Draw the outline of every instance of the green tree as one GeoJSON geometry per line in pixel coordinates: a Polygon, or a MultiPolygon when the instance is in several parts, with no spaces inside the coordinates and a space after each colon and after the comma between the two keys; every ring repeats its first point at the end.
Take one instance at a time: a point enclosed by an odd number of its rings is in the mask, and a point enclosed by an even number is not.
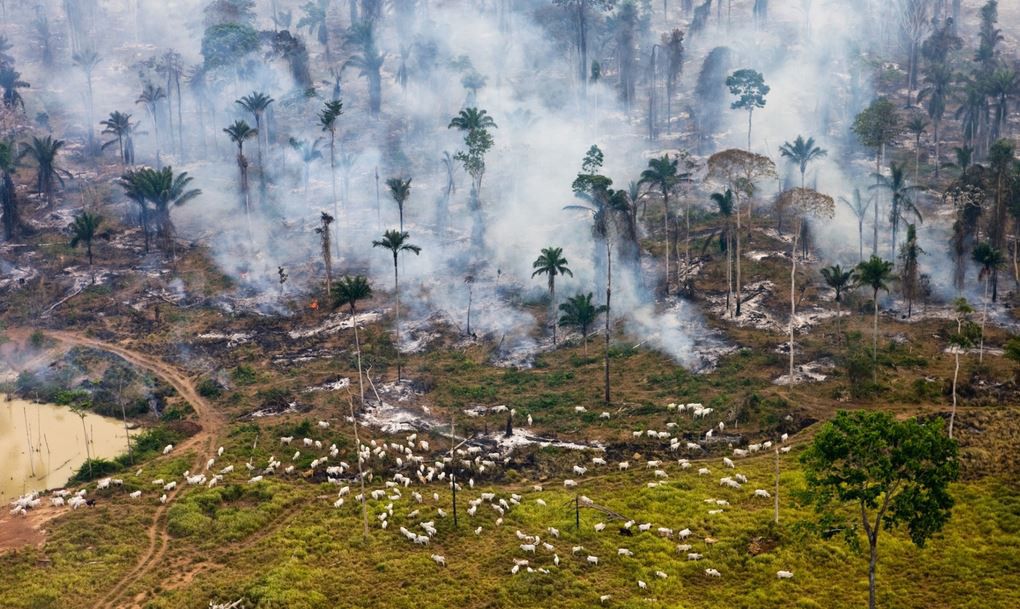
{"type": "Polygon", "coordinates": [[[878,295],[879,291],[889,291],[888,283],[892,280],[893,263],[872,255],[870,259],[859,263],[856,268],[857,284],[871,288],[873,292],[873,308],[874,312],[873,323],[873,351],[874,379],[877,384],[877,348],[878,326],[878,314],[879,308],[878,295]]]}
{"type": "Polygon", "coordinates": [[[978,279],[984,281],[984,297],[980,337],[979,362],[983,362],[983,348],[989,296],[989,287],[991,279],[997,269],[1002,266],[1005,260],[1003,252],[988,242],[982,242],[975,247],[972,254],[972,259],[982,267],[978,279]]]}
{"type": "Polygon", "coordinates": [[[156,86],[151,83],[146,83],[141,93],[134,103],[138,104],[142,104],[150,118],[154,129],[155,151],[155,155],[157,166],[160,162],[159,112],[158,111],[160,102],[168,97],[162,87],[156,86]]]}
{"type": "Polygon", "coordinates": [[[330,242],[331,238],[330,226],[334,221],[334,217],[325,212],[320,212],[320,226],[315,229],[316,234],[320,235],[321,252],[323,259],[325,273],[326,277],[325,292],[327,299],[331,297],[332,291],[332,250],[330,242]]]}
{"type": "Polygon", "coordinates": [[[237,145],[237,152],[236,159],[240,174],[240,183],[242,204],[245,211],[249,240],[250,244],[253,239],[251,227],[251,209],[248,179],[248,161],[244,154],[243,146],[245,141],[257,136],[257,130],[250,127],[244,120],[238,119],[231,125],[223,129],[233,143],[237,145]]]}
{"type": "Polygon", "coordinates": [[[917,242],[916,225],[911,223],[907,228],[906,240],[900,250],[899,257],[901,264],[900,280],[901,290],[908,303],[907,319],[911,318],[913,302],[921,295],[921,278],[919,257],[926,253],[917,242]]]}
{"type": "Polygon", "coordinates": [[[574,25],[579,64],[579,74],[582,90],[586,92],[589,75],[588,50],[588,31],[589,13],[594,10],[599,13],[609,10],[615,5],[616,0],[554,0],[555,4],[573,13],[574,25]]]}
{"type": "Polygon", "coordinates": [[[915,141],[915,182],[919,180],[919,164],[921,149],[921,137],[926,131],[929,123],[919,114],[914,114],[905,125],[908,132],[914,135],[915,141]]]}
{"type": "Polygon", "coordinates": [[[255,130],[257,137],[257,155],[260,173],[263,171],[263,138],[267,148],[269,144],[268,129],[266,129],[264,124],[265,114],[269,107],[275,100],[272,97],[262,92],[255,91],[235,101],[235,102],[252,115],[255,121],[255,130]]]}
{"type": "Polygon", "coordinates": [[[558,306],[561,313],[558,323],[561,326],[573,327],[582,333],[584,356],[589,356],[587,347],[589,331],[592,325],[596,322],[599,315],[607,311],[606,305],[593,305],[592,300],[593,294],[590,292],[586,294],[579,293],[569,298],[558,306]]]}
{"type": "Polygon", "coordinates": [[[420,255],[421,250],[419,246],[409,243],[409,233],[402,231],[386,230],[381,240],[373,240],[372,246],[386,249],[392,254],[394,271],[395,317],[396,336],[397,382],[401,380],[401,366],[400,349],[401,339],[400,316],[399,266],[398,261],[401,253],[410,252],[416,255],[420,255]]]}
{"type": "Polygon", "coordinates": [[[498,128],[491,116],[483,109],[469,107],[461,110],[449,123],[448,128],[455,128],[465,133],[464,139],[466,150],[458,150],[452,158],[461,162],[465,170],[472,178],[471,202],[473,210],[478,210],[480,206],[481,183],[486,168],[485,161],[485,155],[492,148],[494,141],[489,130],[498,128]]]}
{"type": "Polygon", "coordinates": [[[208,71],[229,67],[234,67],[239,73],[246,64],[245,60],[247,56],[258,51],[260,44],[258,31],[249,24],[241,23],[223,23],[208,27],[204,30],[201,46],[201,52],[204,60],[203,67],[208,71]]]}
{"type": "Polygon", "coordinates": [[[86,211],[75,217],[69,228],[71,239],[69,243],[71,248],[76,248],[80,245],[84,245],[86,250],[90,274],[92,277],[92,283],[95,284],[95,276],[92,271],[93,267],[93,243],[98,234],[99,228],[103,221],[102,216],[90,213],[86,211]]]}
{"type": "Polygon", "coordinates": [[[329,41],[329,32],[327,22],[327,11],[331,0],[317,0],[314,2],[306,2],[301,8],[304,14],[295,26],[299,29],[307,29],[310,35],[315,36],[319,43],[323,45],[326,63],[331,63],[331,59],[329,41]]]}
{"type": "Polygon", "coordinates": [[[874,609],[876,604],[876,573],[880,531],[905,527],[913,544],[920,548],[949,521],[953,502],[948,486],[958,478],[957,443],[944,434],[941,419],[922,424],[915,419],[900,421],[889,413],[874,411],[839,411],[833,421],[825,424],[801,457],[807,485],[806,497],[814,505],[826,534],[841,530],[847,542],[856,548],[859,544],[859,532],[862,528],[869,547],[869,609],[874,609]]]}
{"type": "Polygon", "coordinates": [[[18,156],[13,142],[0,140],[0,215],[2,219],[4,234],[4,238],[9,241],[20,235],[23,228],[18,206],[16,187],[13,178],[17,168],[18,156]]]}
{"type": "Polygon", "coordinates": [[[859,188],[855,188],[851,200],[841,196],[839,200],[849,207],[854,214],[858,222],[859,242],[859,261],[863,261],[863,226],[866,215],[874,199],[873,195],[867,199],[863,198],[859,188]]]}
{"type": "Polygon", "coordinates": [[[399,222],[399,232],[403,234],[404,222],[404,205],[410,195],[412,178],[404,179],[397,177],[386,179],[386,184],[389,189],[390,195],[398,206],[399,222]]]}
{"type": "Polygon", "coordinates": [[[875,189],[887,190],[891,196],[891,202],[889,216],[891,231],[891,242],[890,249],[891,255],[895,256],[898,245],[897,238],[899,223],[907,220],[908,215],[914,217],[919,222],[923,219],[913,199],[913,194],[921,189],[921,187],[908,184],[904,165],[893,162],[890,165],[890,175],[875,174],[876,184],[870,188],[875,189]]]}
{"type": "Polygon", "coordinates": [[[16,71],[13,66],[0,62],[0,90],[2,90],[2,96],[3,108],[15,110],[19,105],[24,111],[24,100],[18,90],[24,88],[29,88],[30,84],[26,81],[22,80],[20,72],[16,71]]]}
{"type": "Polygon", "coordinates": [[[766,104],[766,96],[770,91],[770,87],[766,85],[762,74],[752,69],[745,68],[736,71],[726,79],[726,85],[730,91],[737,99],[731,103],[731,109],[747,110],[748,114],[748,134],[747,151],[751,150],[751,134],[753,110],[757,108],[764,108],[766,104]]]}
{"type": "Polygon", "coordinates": [[[939,176],[939,169],[941,161],[940,148],[940,126],[945,113],[947,103],[952,92],[952,86],[955,76],[950,66],[946,63],[939,63],[928,66],[923,79],[925,86],[918,94],[918,103],[925,103],[925,108],[933,125],[933,138],[935,142],[935,156],[934,163],[936,180],[939,176]]]}
{"type": "MultiPolygon", "coordinates": [[[[900,124],[898,115],[894,104],[886,98],[880,97],[875,100],[865,109],[856,116],[852,127],[853,131],[864,146],[874,149],[876,166],[875,176],[880,174],[885,147],[893,141],[900,131],[900,124]]],[[[877,197],[874,201],[874,235],[872,255],[878,256],[878,234],[880,202],[877,197]]]]}
{"type": "MultiPolygon", "coordinates": [[[[343,113],[343,105],[342,101],[338,99],[325,101],[323,108],[318,115],[319,122],[322,132],[329,133],[330,141],[330,161],[332,196],[334,212],[334,216],[339,217],[339,213],[336,180],[336,135],[338,119],[343,113]]],[[[339,255],[339,238],[337,238],[337,251],[339,255]]]]}
{"type": "Polygon", "coordinates": [[[547,275],[551,307],[553,314],[553,344],[557,344],[555,313],[557,306],[555,292],[555,277],[559,275],[568,275],[572,277],[574,273],[569,269],[567,259],[562,256],[563,248],[555,247],[542,248],[540,255],[533,263],[532,278],[543,274],[547,275]]]}
{"type": "Polygon", "coordinates": [[[381,69],[385,60],[385,54],[380,52],[377,47],[373,21],[366,20],[351,27],[345,38],[344,46],[356,48],[358,52],[348,58],[343,67],[355,67],[360,71],[360,75],[368,79],[369,89],[369,109],[372,116],[378,116],[381,108],[382,87],[381,69]]]}
{"type": "Polygon", "coordinates": [[[639,184],[649,184],[659,188],[663,198],[663,219],[665,246],[665,291],[668,296],[670,289],[670,252],[671,248],[670,229],[670,216],[669,195],[679,180],[678,171],[678,158],[670,159],[667,154],[661,157],[650,159],[647,168],[641,172],[639,184]]]}
{"type": "Polygon", "coordinates": [[[847,290],[852,289],[856,280],[855,274],[853,269],[843,269],[840,265],[836,264],[829,267],[822,268],[820,271],[827,286],[833,290],[837,313],[836,315],[837,341],[841,340],[842,334],[840,330],[841,306],[844,294],[847,290]]]}
{"type": "Polygon", "coordinates": [[[132,114],[113,111],[108,118],[100,122],[103,127],[102,134],[111,135],[115,139],[102,143],[102,150],[115,144],[117,145],[121,161],[124,166],[131,166],[134,162],[134,153],[132,135],[136,132],[138,124],[131,121],[132,114]]]}
{"type": "Polygon", "coordinates": [[[733,268],[732,259],[733,239],[732,218],[735,204],[734,195],[732,189],[727,189],[723,192],[717,192],[710,195],[711,201],[715,203],[719,214],[723,219],[723,225],[720,236],[720,241],[726,252],[726,281],[727,285],[726,308],[727,314],[732,314],[731,303],[733,288],[732,274],[733,268]]]}
{"type": "Polygon", "coordinates": [[[344,276],[333,288],[333,299],[334,307],[348,306],[350,312],[353,331],[355,336],[360,395],[361,403],[364,403],[364,389],[362,367],[362,359],[358,329],[356,308],[358,301],[370,299],[372,295],[372,289],[366,277],[359,275],[355,276],[344,276]]]}
{"type": "Polygon", "coordinates": [[[814,138],[810,137],[806,140],[800,135],[792,142],[785,142],[779,149],[782,156],[788,158],[790,162],[798,165],[801,177],[800,187],[805,188],[805,175],[808,164],[816,160],[823,158],[827,155],[827,151],[815,145],[814,138]]]}
{"type": "Polygon", "coordinates": [[[44,196],[48,208],[53,205],[53,194],[56,183],[64,185],[63,176],[70,177],[70,173],[63,169],[59,164],[59,154],[65,145],[65,141],[53,138],[48,135],[42,138],[33,136],[30,142],[22,146],[20,157],[29,157],[34,163],[37,170],[37,191],[44,196]]]}
{"type": "Polygon", "coordinates": [[[181,206],[201,195],[202,190],[189,188],[193,179],[185,171],[175,175],[171,166],[160,169],[143,168],[128,172],[122,176],[119,182],[127,195],[141,204],[143,211],[143,218],[147,217],[145,201],[152,203],[156,229],[165,252],[170,253],[175,260],[175,230],[171,216],[171,210],[181,206]]]}

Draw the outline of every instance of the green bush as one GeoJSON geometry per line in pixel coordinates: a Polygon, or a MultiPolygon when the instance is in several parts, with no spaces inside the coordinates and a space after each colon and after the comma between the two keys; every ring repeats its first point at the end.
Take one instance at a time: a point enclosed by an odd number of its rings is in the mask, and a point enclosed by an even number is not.
{"type": "Polygon", "coordinates": [[[256,371],[251,367],[247,365],[240,365],[234,369],[231,376],[235,383],[239,385],[250,385],[255,383],[257,379],[256,371]]]}
{"type": "Polygon", "coordinates": [[[197,388],[198,393],[203,397],[211,399],[219,398],[223,392],[223,386],[215,380],[210,378],[203,379],[198,385],[197,388]]]}

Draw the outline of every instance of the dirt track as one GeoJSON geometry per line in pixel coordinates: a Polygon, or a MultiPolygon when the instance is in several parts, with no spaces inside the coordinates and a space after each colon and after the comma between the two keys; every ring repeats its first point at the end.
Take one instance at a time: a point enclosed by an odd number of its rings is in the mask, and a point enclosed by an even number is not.
{"type": "MultiPolygon", "coordinates": [[[[67,345],[91,347],[117,355],[138,368],[154,374],[173,387],[193,408],[201,428],[199,432],[174,448],[176,453],[194,450],[196,454],[192,469],[197,471],[216,453],[216,441],[223,428],[223,420],[198,393],[192,381],[181,371],[157,358],[137,352],[123,346],[94,339],[77,333],[64,331],[47,331],[47,335],[67,345]]],[[[135,601],[123,598],[130,585],[157,567],[166,552],[170,539],[166,529],[166,512],[174,497],[183,487],[179,486],[168,495],[168,501],[157,508],[147,529],[147,545],[134,566],[101,598],[93,606],[97,609],[109,609],[134,606],[135,601]]],[[[66,512],[55,508],[32,510],[25,518],[13,518],[5,514],[0,519],[0,551],[30,544],[41,545],[46,537],[43,528],[49,521],[66,512]]],[[[11,331],[9,335],[21,334],[11,331]]]]}

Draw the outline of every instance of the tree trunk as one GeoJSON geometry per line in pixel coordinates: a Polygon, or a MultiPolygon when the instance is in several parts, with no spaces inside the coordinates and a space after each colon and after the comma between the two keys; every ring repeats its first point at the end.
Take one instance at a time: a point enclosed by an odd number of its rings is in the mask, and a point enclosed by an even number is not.
{"type": "Polygon", "coordinates": [[[980,338],[979,357],[979,363],[983,363],[983,351],[986,321],[987,317],[988,300],[989,278],[986,273],[985,283],[983,307],[980,338]]]}
{"type": "MultiPolygon", "coordinates": [[[[749,153],[751,149],[751,138],[752,124],[753,108],[749,109],[748,124],[748,132],[747,149],[749,153]]],[[[720,1],[720,7],[721,5],[721,0],[720,1]]]]}
{"type": "MultiPolygon", "coordinates": [[[[875,532],[875,538],[869,538],[870,551],[869,568],[869,609],[875,609],[876,605],[876,570],[878,557],[877,552],[877,529],[875,532]]],[[[879,523],[875,523],[877,528],[879,523]]]]}
{"type": "MultiPolygon", "coordinates": [[[[874,200],[874,206],[873,249],[872,254],[876,256],[878,255],[878,250],[879,214],[880,190],[876,189],[874,200]]],[[[881,171],[881,152],[877,151],[876,154],[876,185],[880,185],[881,181],[880,177],[881,171]]]]}
{"type": "Polygon", "coordinates": [[[736,297],[735,316],[739,317],[741,313],[741,233],[740,212],[739,201],[739,197],[734,197],[737,202],[735,211],[736,219],[736,231],[735,266],[735,281],[736,297]]]}
{"type": "Polygon", "coordinates": [[[552,319],[553,341],[554,347],[557,343],[557,331],[556,308],[555,285],[553,276],[550,276],[550,286],[551,301],[552,319]]]}
{"type": "Polygon", "coordinates": [[[863,222],[864,224],[863,217],[859,219],[859,261],[863,263],[863,222]]]}
{"type": "Polygon", "coordinates": [[[792,264],[791,267],[791,287],[790,298],[791,310],[789,324],[789,386],[793,387],[794,381],[794,342],[795,328],[794,330],[796,301],[795,298],[795,279],[796,267],[797,243],[801,227],[801,221],[798,221],[796,231],[793,236],[791,255],[792,264]]]}
{"type": "Polygon", "coordinates": [[[400,340],[400,299],[399,286],[398,263],[398,255],[394,252],[394,266],[395,288],[395,312],[396,334],[395,346],[397,365],[397,382],[399,383],[401,379],[401,375],[400,340]]]}
{"type": "Polygon", "coordinates": [[[666,245],[665,252],[665,294],[669,296],[670,280],[670,242],[669,219],[669,207],[668,190],[664,184],[663,188],[664,206],[664,224],[666,245]]]}
{"type": "Polygon", "coordinates": [[[874,289],[873,303],[874,307],[873,328],[873,379],[876,384],[877,382],[877,346],[878,324],[878,318],[879,306],[877,300],[878,289],[874,289]]]}
{"type": "MultiPolygon", "coordinates": [[[[330,129],[330,157],[331,179],[332,193],[334,213],[334,217],[338,220],[340,219],[337,195],[335,160],[335,130],[330,129]]],[[[339,222],[337,222],[336,233],[336,239],[334,245],[338,259],[341,254],[339,245],[340,241],[339,236],[339,222]]]]}
{"type": "Polygon", "coordinates": [[[775,446],[775,478],[774,501],[774,523],[779,524],[779,496],[780,480],[779,457],[779,447],[775,446]]]}
{"type": "Polygon", "coordinates": [[[360,404],[364,405],[364,390],[360,342],[357,326],[356,311],[353,305],[350,308],[352,319],[352,326],[354,330],[354,334],[356,343],[357,365],[359,378],[360,404]]]}
{"type": "Polygon", "coordinates": [[[89,466],[89,471],[90,481],[93,477],[93,465],[90,453],[88,437],[87,433],[87,429],[84,422],[84,415],[80,415],[80,417],[83,429],[83,437],[85,445],[87,455],[87,459],[89,466]]]}
{"type": "Polygon", "coordinates": [[[959,347],[954,345],[955,365],[952,386],[952,408],[948,432],[949,438],[953,439],[953,434],[957,404],[957,385],[960,366],[959,347]]]}
{"type": "Polygon", "coordinates": [[[611,314],[610,304],[611,298],[611,244],[607,241],[606,245],[607,255],[607,281],[606,296],[605,327],[606,332],[605,339],[604,366],[604,400],[607,405],[611,403],[610,382],[610,372],[609,351],[611,324],[610,320],[611,314]]]}

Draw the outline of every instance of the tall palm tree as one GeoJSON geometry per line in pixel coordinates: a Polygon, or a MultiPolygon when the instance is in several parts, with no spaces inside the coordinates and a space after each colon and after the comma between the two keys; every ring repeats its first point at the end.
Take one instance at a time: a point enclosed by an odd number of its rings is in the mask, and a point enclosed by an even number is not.
{"type": "Polygon", "coordinates": [[[332,291],[332,249],[330,244],[331,234],[329,226],[334,222],[334,217],[325,212],[321,212],[320,217],[320,226],[315,229],[315,232],[320,235],[321,245],[321,249],[326,277],[326,282],[325,286],[327,299],[331,297],[332,291]]]}
{"type": "Polygon", "coordinates": [[[396,203],[398,207],[399,219],[399,230],[403,233],[404,221],[404,205],[410,194],[412,178],[404,179],[397,177],[386,179],[386,184],[389,189],[390,195],[396,203]]]}
{"type": "Polygon", "coordinates": [[[356,346],[359,387],[361,403],[364,403],[364,389],[361,352],[356,310],[357,302],[368,299],[372,297],[372,288],[365,276],[344,276],[333,288],[333,301],[334,307],[348,306],[350,311],[352,326],[355,338],[356,346]]]}
{"type": "Polygon", "coordinates": [[[400,302],[398,261],[401,253],[410,252],[420,256],[421,248],[408,242],[409,233],[402,231],[386,230],[381,240],[372,240],[373,247],[381,247],[390,251],[393,257],[394,273],[395,311],[397,368],[397,381],[401,381],[400,335],[400,302]]]}
{"type": "Polygon", "coordinates": [[[53,203],[53,194],[55,183],[64,184],[63,177],[71,174],[59,166],[59,152],[64,147],[66,142],[47,135],[41,139],[35,135],[29,143],[23,144],[20,156],[30,158],[35,164],[37,168],[37,192],[43,194],[47,203],[47,207],[51,207],[53,203]]]}
{"type": "Polygon", "coordinates": [[[13,239],[21,233],[22,226],[18,206],[16,188],[13,177],[17,167],[18,156],[13,142],[0,140],[0,214],[2,218],[4,237],[8,241],[13,239]]]}
{"type": "Polygon", "coordinates": [[[789,159],[791,163],[794,163],[798,165],[801,177],[800,187],[805,188],[805,175],[808,164],[827,155],[827,151],[815,145],[814,137],[810,137],[806,140],[799,134],[793,142],[785,142],[779,149],[782,156],[789,159]]]}
{"type": "Polygon", "coordinates": [[[573,327],[581,332],[585,357],[589,356],[587,347],[589,330],[596,321],[599,315],[607,311],[605,305],[593,305],[592,300],[593,294],[590,292],[586,294],[578,293],[559,305],[559,309],[562,313],[558,321],[558,325],[573,327]]]}
{"type": "Polygon", "coordinates": [[[1007,121],[1010,101],[1020,93],[1020,75],[1017,70],[1006,65],[1002,65],[996,69],[984,79],[984,88],[987,95],[993,102],[994,109],[990,139],[994,141],[1003,136],[1002,129],[1004,125],[1008,125],[1007,121]]]}
{"type": "Polygon", "coordinates": [[[918,222],[922,221],[922,217],[913,199],[913,193],[923,189],[919,186],[908,185],[904,165],[893,162],[890,165],[890,175],[875,174],[876,184],[869,187],[873,189],[880,188],[888,191],[891,196],[891,204],[889,214],[892,235],[891,254],[894,258],[896,253],[898,228],[900,221],[908,221],[908,215],[914,216],[918,222]]]}
{"type": "Polygon", "coordinates": [[[836,264],[829,267],[822,268],[820,271],[827,286],[834,290],[834,301],[836,304],[836,315],[837,341],[841,340],[840,322],[841,314],[841,306],[844,292],[852,288],[856,280],[854,269],[843,269],[840,265],[836,264]]]}
{"type": "Polygon", "coordinates": [[[118,145],[119,154],[123,165],[128,166],[132,165],[134,161],[132,134],[136,133],[138,124],[131,121],[131,114],[114,111],[107,118],[99,123],[104,127],[102,134],[111,135],[115,138],[103,143],[101,148],[105,149],[115,144],[118,145]]]}
{"type": "Polygon", "coordinates": [[[555,276],[560,275],[568,275],[572,277],[574,273],[569,269],[567,259],[562,256],[563,248],[555,247],[542,248],[539,257],[533,262],[532,278],[543,274],[547,275],[551,307],[553,314],[553,344],[557,344],[557,338],[555,314],[557,307],[555,292],[555,276]]]}
{"type": "Polygon", "coordinates": [[[92,276],[92,283],[95,284],[95,276],[92,271],[93,267],[93,252],[92,247],[94,240],[98,235],[99,228],[103,221],[102,216],[88,212],[84,212],[75,217],[69,228],[72,237],[69,243],[71,248],[77,248],[81,243],[85,247],[87,254],[90,275],[92,276]]]}
{"type": "Polygon", "coordinates": [[[260,173],[263,171],[263,139],[267,148],[269,143],[268,132],[263,123],[265,115],[270,106],[275,100],[267,94],[262,92],[254,91],[253,92],[235,101],[235,103],[239,105],[245,110],[252,114],[255,121],[255,131],[258,136],[257,141],[257,155],[260,173]]]}
{"type": "Polygon", "coordinates": [[[726,278],[727,286],[726,309],[727,314],[731,314],[732,284],[732,228],[731,224],[735,203],[734,194],[730,188],[721,193],[717,192],[710,195],[710,199],[716,204],[719,215],[723,218],[723,224],[720,240],[726,251],[726,278]]]}
{"type": "Polygon", "coordinates": [[[327,65],[331,62],[331,58],[329,42],[329,32],[327,22],[327,11],[331,0],[317,0],[314,2],[306,2],[301,8],[304,14],[300,20],[296,24],[297,29],[306,28],[311,36],[315,36],[319,43],[323,45],[327,65]]]}
{"type": "Polygon", "coordinates": [[[2,97],[3,107],[14,110],[19,106],[24,110],[24,100],[17,89],[29,88],[30,84],[26,81],[21,80],[21,74],[11,65],[0,62],[0,89],[2,89],[2,97]]]}
{"type": "MultiPolygon", "coordinates": [[[[336,139],[337,123],[339,118],[343,113],[343,105],[342,101],[338,99],[326,101],[323,108],[318,115],[319,123],[322,131],[329,133],[330,141],[330,162],[332,197],[334,212],[334,216],[339,217],[339,211],[337,194],[336,173],[336,139]]],[[[336,242],[337,252],[339,256],[339,233],[336,242]]]]}
{"type": "Polygon", "coordinates": [[[156,155],[155,153],[157,167],[160,163],[160,145],[158,113],[159,103],[168,96],[162,87],[151,84],[146,82],[141,93],[134,103],[143,105],[153,124],[156,155]]]}
{"type": "Polygon", "coordinates": [[[878,296],[879,290],[889,292],[889,283],[892,279],[893,263],[872,255],[869,260],[860,262],[856,267],[857,285],[870,287],[873,291],[873,306],[874,310],[873,325],[873,353],[874,379],[877,383],[877,347],[878,325],[878,313],[879,309],[878,296]]]}
{"type": "Polygon", "coordinates": [[[297,152],[300,157],[303,167],[303,183],[305,196],[307,197],[310,177],[310,168],[312,163],[318,159],[323,158],[320,149],[319,151],[320,138],[312,141],[301,140],[291,137],[289,141],[290,146],[297,152]]]}
{"type": "Polygon", "coordinates": [[[86,81],[86,102],[88,133],[88,150],[90,155],[93,151],[95,138],[93,125],[94,116],[93,74],[95,69],[101,61],[99,54],[93,49],[86,49],[72,55],[73,63],[83,71],[86,81]]]}
{"type": "Polygon", "coordinates": [[[969,79],[964,82],[962,98],[960,105],[954,113],[954,117],[961,122],[964,147],[972,147],[978,150],[982,150],[981,142],[983,128],[990,120],[990,109],[983,83],[975,79],[969,79]]]}
{"type": "Polygon", "coordinates": [[[659,188],[663,198],[665,241],[665,293],[669,295],[670,263],[670,254],[671,244],[669,227],[670,219],[669,194],[678,182],[678,158],[670,159],[667,154],[661,157],[650,159],[647,168],[641,172],[639,183],[650,184],[659,188]]]}
{"type": "Polygon", "coordinates": [[[1003,252],[988,242],[982,242],[975,247],[972,254],[972,259],[982,267],[978,279],[984,281],[984,297],[980,336],[979,363],[983,361],[983,348],[989,296],[988,294],[990,281],[995,272],[1006,261],[1003,252]]]}
{"type": "Polygon", "coordinates": [[[925,86],[918,94],[918,103],[925,102],[925,108],[933,125],[933,137],[935,144],[935,177],[939,178],[940,154],[940,125],[945,113],[946,107],[952,88],[952,84],[955,77],[951,67],[946,63],[937,63],[928,67],[925,72],[924,79],[925,86]]]}
{"type": "Polygon", "coordinates": [[[841,196],[839,200],[849,207],[857,219],[859,232],[859,261],[863,263],[863,226],[866,216],[874,197],[870,197],[866,200],[862,196],[859,188],[855,188],[852,195],[851,200],[841,196]]]}
{"type": "Polygon", "coordinates": [[[143,179],[134,171],[128,171],[117,180],[118,184],[124,189],[125,196],[139,206],[139,219],[140,227],[143,232],[144,244],[144,249],[147,254],[150,250],[150,215],[151,211],[148,202],[147,194],[143,184],[143,179]]]}
{"type": "Polygon", "coordinates": [[[919,163],[921,148],[921,137],[926,131],[929,123],[919,114],[915,114],[905,125],[908,132],[914,135],[915,139],[915,182],[919,180],[919,163]]]}
{"type": "Polygon", "coordinates": [[[920,256],[926,253],[920,246],[918,242],[915,224],[911,223],[907,227],[906,239],[900,250],[899,257],[902,264],[900,279],[901,292],[906,299],[908,304],[907,319],[911,317],[914,300],[920,295],[921,289],[920,256]]]}
{"type": "Polygon", "coordinates": [[[251,211],[248,181],[248,162],[243,151],[243,146],[245,141],[257,136],[257,130],[250,127],[244,120],[238,119],[231,125],[223,129],[233,143],[237,144],[237,154],[236,158],[240,173],[242,201],[246,216],[248,231],[249,242],[252,243],[251,216],[251,211]]]}
{"type": "Polygon", "coordinates": [[[385,54],[379,51],[376,44],[374,26],[373,21],[364,21],[351,27],[345,38],[344,46],[357,48],[359,52],[349,57],[342,68],[353,67],[359,69],[361,76],[368,79],[369,87],[369,109],[372,116],[378,116],[381,108],[382,87],[381,69],[385,59],[385,54]]]}

